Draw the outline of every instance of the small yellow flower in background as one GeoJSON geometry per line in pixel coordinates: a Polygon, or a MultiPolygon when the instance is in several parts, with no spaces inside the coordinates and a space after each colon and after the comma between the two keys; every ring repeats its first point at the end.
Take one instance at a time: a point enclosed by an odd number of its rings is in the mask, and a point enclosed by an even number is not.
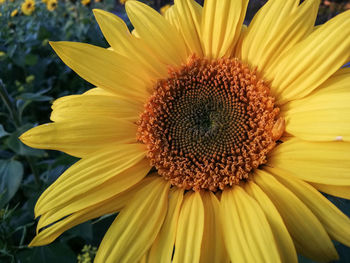
{"type": "Polygon", "coordinates": [[[46,4],[48,10],[50,11],[54,11],[57,7],[58,1],[56,0],[48,0],[46,4]]]}
{"type": "Polygon", "coordinates": [[[85,7],[86,6],[90,5],[91,1],[92,0],[81,0],[81,5],[82,3],[85,7]]]}
{"type": "Polygon", "coordinates": [[[5,56],[7,54],[5,52],[1,51],[0,52],[0,58],[5,56]]]}
{"type": "Polygon", "coordinates": [[[102,0],[95,0],[96,3],[100,3],[104,1],[102,0]]]}
{"type": "Polygon", "coordinates": [[[43,46],[47,46],[49,42],[49,39],[44,39],[41,44],[43,46]]]}
{"type": "Polygon", "coordinates": [[[97,248],[93,246],[89,245],[84,245],[83,249],[82,249],[80,254],[77,257],[77,263],[92,263],[97,251],[97,248]]]}
{"type": "Polygon", "coordinates": [[[47,4],[48,0],[42,0],[43,3],[47,4]]]}
{"type": "Polygon", "coordinates": [[[6,2],[6,0],[0,0],[0,5],[6,2]]]}
{"type": "Polygon", "coordinates": [[[165,15],[166,11],[172,6],[169,4],[165,5],[164,6],[160,8],[160,13],[163,15],[165,15]]]}
{"type": "Polygon", "coordinates": [[[33,82],[35,80],[35,76],[34,75],[30,75],[28,76],[27,76],[25,80],[27,82],[25,83],[29,83],[28,84],[33,82]]]}
{"type": "Polygon", "coordinates": [[[11,12],[11,17],[17,16],[18,14],[18,10],[16,9],[11,12]]]}
{"type": "Polygon", "coordinates": [[[203,7],[193,0],[174,0],[175,4],[163,16],[150,7],[138,1],[127,1],[125,5],[128,16],[139,36],[134,38],[121,18],[101,10],[94,10],[94,14],[111,50],[82,43],[70,42],[52,42],[52,47],[63,61],[78,74],[96,87],[81,95],[64,96],[52,104],[51,123],[40,125],[24,133],[20,138],[28,146],[62,151],[80,159],[62,174],[39,198],[35,207],[35,216],[39,218],[38,233],[29,246],[39,246],[51,243],[66,230],[81,223],[107,214],[119,213],[105,235],[96,254],[95,263],[136,262],[165,262],[184,263],[213,262],[298,262],[297,251],[314,261],[329,262],[337,259],[338,255],[332,239],[350,247],[350,219],[320,192],[350,199],[350,89],[350,68],[341,68],[350,58],[350,11],[346,11],[314,30],[320,0],[273,0],[266,3],[247,27],[243,23],[249,0],[206,0],[203,7]]]}
{"type": "Polygon", "coordinates": [[[128,0],[119,0],[120,3],[124,5],[128,0]]]}
{"type": "Polygon", "coordinates": [[[26,15],[30,15],[34,12],[35,8],[35,1],[33,0],[26,0],[22,3],[21,8],[22,12],[26,15]]]}

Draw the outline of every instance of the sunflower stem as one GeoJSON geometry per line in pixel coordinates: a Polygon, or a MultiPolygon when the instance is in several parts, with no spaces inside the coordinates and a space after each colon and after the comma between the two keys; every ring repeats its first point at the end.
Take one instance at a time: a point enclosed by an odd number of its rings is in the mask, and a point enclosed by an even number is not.
{"type": "Polygon", "coordinates": [[[39,189],[40,189],[41,185],[41,182],[38,171],[35,165],[34,166],[34,161],[32,157],[31,156],[27,156],[25,157],[29,165],[31,170],[34,177],[35,182],[39,189]]]}
{"type": "Polygon", "coordinates": [[[16,128],[20,127],[20,120],[16,109],[14,105],[14,103],[12,103],[12,99],[9,95],[6,88],[1,79],[0,80],[0,96],[8,110],[15,126],[16,128]]]}
{"type": "MultiPolygon", "coordinates": [[[[21,121],[18,112],[14,103],[13,104],[13,100],[8,93],[6,88],[2,80],[0,78],[0,96],[5,105],[8,110],[14,125],[17,130],[21,125],[21,121]]],[[[28,163],[34,177],[36,183],[39,188],[41,187],[41,183],[38,172],[34,164],[34,160],[29,156],[25,156],[25,158],[28,163]]]]}

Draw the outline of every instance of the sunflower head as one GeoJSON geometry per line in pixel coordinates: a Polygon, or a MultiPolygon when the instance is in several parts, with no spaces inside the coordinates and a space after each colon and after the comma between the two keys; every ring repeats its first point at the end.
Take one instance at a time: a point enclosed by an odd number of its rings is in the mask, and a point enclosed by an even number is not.
{"type": "Polygon", "coordinates": [[[177,187],[196,190],[205,189],[213,191],[238,184],[243,180],[247,180],[250,172],[266,162],[266,156],[274,147],[284,131],[283,119],[279,117],[279,109],[275,106],[273,97],[271,97],[268,84],[253,71],[237,59],[225,58],[211,61],[192,57],[187,64],[175,70],[171,70],[167,79],[158,81],[141,117],[139,122],[138,139],[147,146],[151,164],[157,168],[158,173],[177,187]]]}
{"type": "Polygon", "coordinates": [[[46,4],[48,10],[50,11],[54,11],[57,7],[58,1],[56,0],[48,0],[46,4]]]}
{"type": "Polygon", "coordinates": [[[13,17],[17,16],[19,12],[18,13],[18,9],[16,9],[12,11],[10,15],[12,17],[13,17]]]}
{"type": "Polygon", "coordinates": [[[26,0],[22,3],[21,8],[22,12],[26,15],[28,16],[32,14],[34,12],[35,8],[35,1],[33,0],[26,0]]]}
{"type": "Polygon", "coordinates": [[[85,6],[89,6],[91,4],[91,0],[81,0],[81,4],[85,6]]]}

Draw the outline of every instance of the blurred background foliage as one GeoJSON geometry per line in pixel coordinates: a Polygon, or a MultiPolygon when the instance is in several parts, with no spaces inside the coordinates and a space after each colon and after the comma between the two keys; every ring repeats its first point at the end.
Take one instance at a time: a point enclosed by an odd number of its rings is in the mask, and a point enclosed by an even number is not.
{"type": "MultiPolygon", "coordinates": [[[[63,40],[84,42],[104,47],[108,47],[93,17],[92,8],[99,8],[113,12],[125,20],[130,27],[123,5],[127,0],[27,0],[0,0],[0,128],[0,262],[21,262],[36,263],[40,262],[61,263],[79,262],[84,263],[92,262],[97,247],[114,216],[107,216],[78,226],[68,231],[50,245],[36,248],[28,248],[27,245],[34,236],[36,223],[33,212],[35,203],[41,193],[77,159],[59,152],[33,149],[22,144],[17,138],[20,134],[32,127],[49,121],[51,103],[55,99],[70,94],[79,94],[92,87],[62,63],[49,46],[49,41],[63,40]]],[[[323,23],[340,12],[350,8],[350,1],[322,1],[317,23],[323,23]]],[[[172,2],[167,0],[143,0],[148,4],[163,13],[172,2]]],[[[245,23],[249,23],[254,14],[266,1],[251,0],[245,23]]],[[[342,262],[350,262],[350,249],[336,243],[342,262]]],[[[349,201],[336,198],[328,197],[349,216],[349,201]]],[[[304,263],[310,261],[300,258],[304,263]]]]}

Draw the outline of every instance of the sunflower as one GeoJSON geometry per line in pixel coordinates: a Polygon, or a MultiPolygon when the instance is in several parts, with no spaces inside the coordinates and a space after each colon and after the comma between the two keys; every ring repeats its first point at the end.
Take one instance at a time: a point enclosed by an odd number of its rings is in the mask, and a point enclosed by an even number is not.
{"type": "Polygon", "coordinates": [[[33,128],[20,137],[25,144],[35,148],[59,150],[82,159],[71,167],[41,195],[35,207],[35,216],[39,218],[38,233],[29,246],[40,246],[50,243],[66,230],[85,221],[107,214],[119,212],[100,245],[94,262],[297,262],[297,252],[317,261],[330,261],[339,258],[332,239],[350,246],[350,219],[319,192],[350,199],[350,120],[349,91],[350,69],[342,67],[350,58],[350,11],[340,14],[320,27],[314,27],[319,1],[271,0],[260,9],[248,27],[243,24],[248,1],[206,0],[203,7],[192,0],[175,0],[175,4],[163,16],[141,2],[127,1],[126,10],[135,29],[132,34],[120,18],[101,10],[93,10],[98,23],[110,47],[106,49],[82,43],[52,42],[52,47],[63,61],[78,74],[97,87],[83,94],[63,97],[53,102],[52,122],[33,128]]]}
{"type": "Polygon", "coordinates": [[[19,10],[15,9],[11,12],[10,16],[13,17],[14,17],[18,15],[18,11],[19,10]]]}
{"type": "Polygon", "coordinates": [[[48,0],[46,4],[47,8],[49,11],[53,11],[57,8],[57,4],[58,4],[57,0],[48,0]]]}
{"type": "Polygon", "coordinates": [[[85,6],[89,6],[91,4],[91,0],[81,0],[81,4],[85,6]]]}
{"type": "Polygon", "coordinates": [[[35,8],[35,1],[33,0],[26,0],[22,3],[21,8],[22,12],[26,15],[28,16],[32,14],[34,12],[35,8]]]}

